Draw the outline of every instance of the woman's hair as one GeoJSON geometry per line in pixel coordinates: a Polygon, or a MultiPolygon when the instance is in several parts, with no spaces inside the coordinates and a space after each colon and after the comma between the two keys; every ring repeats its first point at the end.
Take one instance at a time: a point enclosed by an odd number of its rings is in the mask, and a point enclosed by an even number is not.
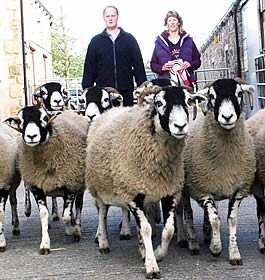
{"type": "Polygon", "coordinates": [[[110,5],[108,6],[106,6],[103,11],[103,16],[104,16],[106,9],[111,8],[112,8],[116,11],[117,17],[119,15],[119,11],[118,11],[117,7],[110,5]]]}
{"type": "Polygon", "coordinates": [[[184,31],[183,28],[183,22],[182,18],[176,11],[172,10],[170,11],[168,11],[165,17],[164,22],[164,26],[168,25],[167,24],[167,21],[169,17],[174,17],[178,19],[179,23],[180,31],[184,31]]]}

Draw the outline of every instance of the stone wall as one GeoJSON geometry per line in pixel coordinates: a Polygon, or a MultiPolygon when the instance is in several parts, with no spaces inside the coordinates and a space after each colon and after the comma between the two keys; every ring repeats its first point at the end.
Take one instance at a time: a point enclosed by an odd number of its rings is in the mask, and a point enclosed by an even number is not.
{"type": "Polygon", "coordinates": [[[13,0],[1,0],[0,7],[1,14],[0,21],[1,30],[0,31],[0,58],[1,63],[0,72],[0,105],[0,117],[2,118],[15,112],[20,108],[23,102],[22,68],[22,64],[20,48],[21,43],[19,15],[18,13],[19,9],[19,1],[13,0]]]}
{"type": "MultiPolygon", "coordinates": [[[[230,77],[237,77],[237,56],[235,34],[235,24],[233,12],[232,7],[222,19],[217,27],[209,37],[201,48],[201,52],[202,64],[201,69],[226,68],[230,68],[230,77]]],[[[240,13],[238,10],[237,17],[239,39],[240,53],[241,65],[243,65],[242,39],[242,25],[240,13]]],[[[221,72],[214,72],[210,78],[214,79],[223,78],[219,76],[214,76],[220,74],[221,76],[221,72]]]]}
{"type": "MultiPolygon", "coordinates": [[[[0,11],[1,15],[0,20],[0,104],[0,119],[15,113],[25,104],[25,98],[23,89],[24,85],[22,48],[21,31],[20,1],[16,0],[0,0],[0,11]]],[[[52,75],[51,39],[51,30],[50,26],[51,20],[51,16],[45,8],[36,0],[23,1],[25,38],[24,42],[26,53],[27,86],[35,75],[35,80],[44,80],[44,78],[51,79],[52,75]],[[34,48],[34,66],[30,49],[34,48]],[[44,56],[46,57],[45,61],[46,69],[44,67],[44,56]]]]}

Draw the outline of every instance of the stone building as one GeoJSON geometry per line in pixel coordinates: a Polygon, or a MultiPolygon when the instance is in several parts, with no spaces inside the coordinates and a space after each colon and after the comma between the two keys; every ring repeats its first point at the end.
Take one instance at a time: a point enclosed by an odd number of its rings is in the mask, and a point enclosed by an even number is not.
{"type": "MultiPolygon", "coordinates": [[[[21,11],[20,1],[16,0],[0,0],[0,10],[1,14],[0,21],[0,105],[0,118],[3,118],[18,111],[25,103],[26,98],[24,90],[24,81],[23,64],[21,11]]],[[[26,74],[27,82],[47,78],[52,78],[51,38],[51,30],[52,16],[47,9],[43,6],[41,2],[37,0],[25,0],[23,1],[24,35],[25,57],[26,74]]]]}
{"type": "Polygon", "coordinates": [[[203,72],[198,73],[198,79],[204,80],[203,79],[202,75],[206,75],[208,80],[212,80],[223,77],[223,71],[211,71],[207,72],[207,69],[229,68],[229,77],[241,77],[246,80],[249,84],[256,86],[257,90],[254,97],[255,102],[254,106],[256,111],[262,106],[260,101],[262,94],[257,73],[257,59],[263,53],[264,47],[264,26],[265,0],[236,0],[229,8],[200,49],[202,57],[202,64],[201,69],[205,69],[207,74],[203,72]]]}

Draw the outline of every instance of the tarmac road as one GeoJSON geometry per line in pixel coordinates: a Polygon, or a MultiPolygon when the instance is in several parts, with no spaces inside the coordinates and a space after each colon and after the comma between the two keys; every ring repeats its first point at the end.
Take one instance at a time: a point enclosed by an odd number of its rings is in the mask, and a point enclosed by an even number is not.
{"type": "MultiPolygon", "coordinates": [[[[32,214],[28,219],[24,214],[24,190],[21,185],[18,190],[18,204],[21,234],[17,236],[12,236],[11,218],[9,202],[6,207],[5,232],[7,243],[7,251],[0,254],[0,280],[29,279],[71,279],[75,280],[86,279],[103,279],[114,280],[127,279],[131,280],[145,279],[145,269],[138,252],[138,247],[135,223],[133,218],[131,222],[132,230],[132,238],[128,241],[120,241],[118,227],[121,215],[121,210],[112,206],[109,212],[108,229],[111,253],[107,255],[101,255],[94,241],[94,237],[97,226],[97,218],[96,211],[93,201],[88,193],[86,192],[82,217],[82,237],[80,242],[72,244],[71,237],[64,236],[64,227],[62,219],[58,222],[51,222],[50,236],[52,252],[48,255],[39,255],[38,251],[41,239],[41,229],[39,215],[34,199],[32,197],[32,214]]],[[[242,201],[238,223],[238,242],[243,262],[243,266],[231,266],[228,262],[228,253],[227,248],[228,232],[226,218],[228,200],[219,203],[219,212],[221,217],[222,227],[221,235],[223,243],[223,251],[219,258],[212,257],[207,246],[203,244],[202,227],[202,210],[194,203],[193,205],[197,235],[200,242],[200,256],[191,256],[188,251],[177,246],[175,236],[170,245],[169,253],[159,265],[162,279],[241,279],[265,279],[265,257],[258,252],[258,229],[255,200],[250,197],[242,201]]],[[[158,234],[154,241],[155,247],[159,242],[162,226],[158,224],[158,234]]],[[[58,209],[62,210],[62,199],[58,198],[60,205],[58,209]]]]}

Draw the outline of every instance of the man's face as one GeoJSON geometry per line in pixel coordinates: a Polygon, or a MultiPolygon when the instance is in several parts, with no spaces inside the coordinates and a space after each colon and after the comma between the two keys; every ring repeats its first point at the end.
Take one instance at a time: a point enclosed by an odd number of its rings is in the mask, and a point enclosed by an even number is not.
{"type": "Polygon", "coordinates": [[[115,9],[113,8],[107,8],[105,11],[104,16],[104,20],[107,28],[112,29],[116,28],[117,27],[118,17],[118,16],[115,9]]]}

